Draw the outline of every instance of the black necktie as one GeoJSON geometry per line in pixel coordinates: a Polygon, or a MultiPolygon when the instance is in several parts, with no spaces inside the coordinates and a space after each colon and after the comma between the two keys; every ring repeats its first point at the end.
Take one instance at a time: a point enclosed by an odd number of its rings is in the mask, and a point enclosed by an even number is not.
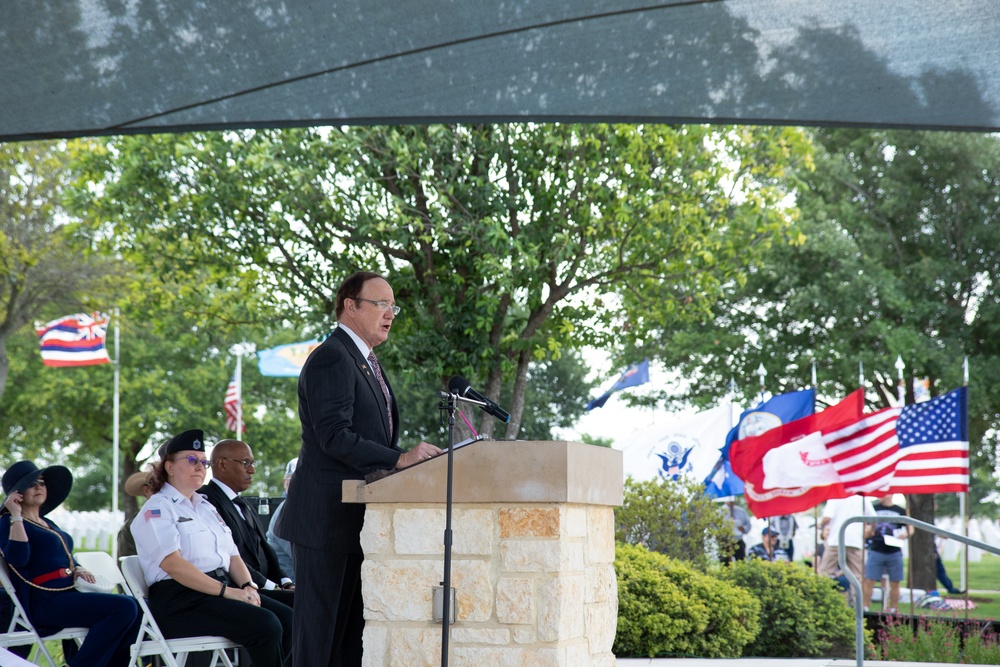
{"type": "Polygon", "coordinates": [[[262,545],[263,539],[258,530],[258,525],[251,515],[252,510],[249,504],[240,495],[233,498],[234,504],[240,509],[247,524],[252,538],[251,551],[256,551],[258,564],[250,563],[250,566],[259,568],[264,576],[268,578],[268,565],[266,555],[262,545]]]}
{"type": "Polygon", "coordinates": [[[241,511],[244,519],[251,528],[253,532],[256,532],[256,525],[250,513],[252,511],[248,503],[240,495],[233,498],[234,503],[241,511]]]}

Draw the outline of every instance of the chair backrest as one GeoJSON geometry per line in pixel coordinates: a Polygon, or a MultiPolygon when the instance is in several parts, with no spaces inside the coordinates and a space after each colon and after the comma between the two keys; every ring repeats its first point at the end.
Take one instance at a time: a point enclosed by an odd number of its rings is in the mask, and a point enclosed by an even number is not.
{"type": "Polygon", "coordinates": [[[76,552],[74,556],[78,563],[84,568],[88,570],[95,575],[102,577],[110,584],[125,587],[125,580],[121,571],[116,565],[111,555],[102,551],[87,551],[85,552],[76,552]]]}
{"type": "Polygon", "coordinates": [[[144,599],[148,598],[148,587],[138,556],[128,556],[120,558],[120,570],[128,587],[135,597],[144,599]]]}
{"type": "Polygon", "coordinates": [[[12,608],[11,620],[8,627],[0,629],[4,632],[15,632],[18,626],[23,627],[28,627],[24,624],[27,620],[24,610],[17,596],[11,580],[9,567],[5,559],[0,558],[0,582],[5,593],[10,600],[12,608]]]}
{"type": "MultiPolygon", "coordinates": [[[[17,595],[10,576],[10,567],[4,558],[0,557],[0,584],[10,600],[12,607],[12,616],[8,628],[2,629],[7,638],[1,642],[4,646],[36,645],[40,655],[45,657],[51,667],[55,667],[55,661],[47,649],[43,640],[29,619],[25,610],[17,595]]],[[[87,630],[83,628],[69,628],[46,637],[51,640],[74,639],[79,642],[86,636],[87,630]]]]}

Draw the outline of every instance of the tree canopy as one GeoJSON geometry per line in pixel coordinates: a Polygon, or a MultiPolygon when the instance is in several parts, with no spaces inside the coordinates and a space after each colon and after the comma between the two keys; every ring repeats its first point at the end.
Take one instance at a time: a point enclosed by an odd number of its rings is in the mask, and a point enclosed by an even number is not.
{"type": "MultiPolygon", "coordinates": [[[[119,252],[145,258],[163,275],[179,276],[195,266],[220,280],[236,280],[252,287],[256,300],[302,324],[303,333],[326,332],[332,326],[336,285],[359,267],[384,272],[403,308],[385,355],[391,367],[407,369],[415,385],[443,386],[451,375],[460,372],[496,400],[505,381],[512,382],[508,437],[517,437],[524,420],[526,386],[530,365],[588,345],[617,349],[623,358],[640,358],[644,331],[700,319],[764,248],[789,229],[793,212],[785,207],[789,169],[809,162],[808,144],[798,129],[684,126],[536,125],[372,127],[135,137],[117,139],[89,164],[92,218],[119,252]]],[[[582,395],[566,410],[582,409],[582,395]]],[[[489,420],[478,430],[493,433],[489,420]]]]}

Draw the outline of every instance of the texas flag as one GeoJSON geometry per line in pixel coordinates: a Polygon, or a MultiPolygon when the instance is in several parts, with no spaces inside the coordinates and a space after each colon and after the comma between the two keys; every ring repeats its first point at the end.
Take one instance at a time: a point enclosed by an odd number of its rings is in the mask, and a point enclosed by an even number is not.
{"type": "Polygon", "coordinates": [[[44,366],[61,367],[87,366],[112,363],[105,348],[107,324],[107,316],[99,313],[91,314],[76,314],[53,320],[35,330],[40,337],[41,355],[44,366]]]}

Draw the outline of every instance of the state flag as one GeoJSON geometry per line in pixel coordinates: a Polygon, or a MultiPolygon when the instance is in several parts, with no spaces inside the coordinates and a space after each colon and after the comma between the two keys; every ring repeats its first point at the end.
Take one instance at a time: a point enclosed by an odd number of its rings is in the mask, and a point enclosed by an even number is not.
{"type": "Polygon", "coordinates": [[[105,346],[108,320],[107,316],[100,313],[86,314],[80,313],[53,320],[35,329],[40,338],[41,357],[45,366],[56,367],[70,367],[99,365],[111,362],[105,346]]]}

